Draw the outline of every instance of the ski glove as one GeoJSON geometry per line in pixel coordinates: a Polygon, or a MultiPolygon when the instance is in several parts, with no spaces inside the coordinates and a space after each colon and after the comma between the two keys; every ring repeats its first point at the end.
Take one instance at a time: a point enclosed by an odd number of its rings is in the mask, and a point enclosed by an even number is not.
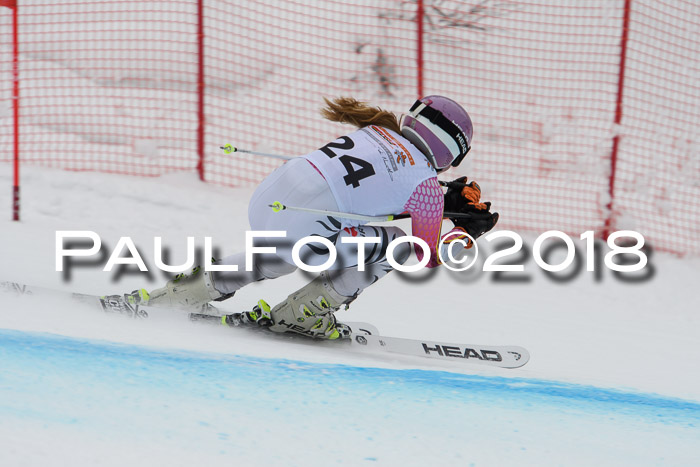
{"type": "Polygon", "coordinates": [[[473,181],[467,184],[467,177],[461,177],[448,183],[448,189],[445,195],[445,212],[454,212],[468,215],[468,216],[456,218],[450,218],[454,224],[456,228],[463,230],[475,240],[476,239],[493,228],[499,219],[498,213],[490,213],[491,202],[480,202],[481,192],[479,185],[473,181]]]}

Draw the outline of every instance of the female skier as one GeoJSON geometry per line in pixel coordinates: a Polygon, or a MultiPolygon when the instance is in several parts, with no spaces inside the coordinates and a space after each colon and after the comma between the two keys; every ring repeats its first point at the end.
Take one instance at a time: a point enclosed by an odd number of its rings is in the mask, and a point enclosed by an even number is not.
{"type": "MultiPolygon", "coordinates": [[[[361,221],[319,213],[285,210],[275,213],[269,206],[278,201],[290,206],[364,215],[384,215],[408,212],[412,220],[412,235],[422,239],[430,246],[427,267],[436,267],[441,263],[437,252],[444,212],[471,213],[471,217],[451,219],[456,227],[448,233],[450,240],[466,238],[465,232],[475,239],[494,227],[499,214],[490,212],[490,203],[480,203],[480,188],[474,181],[466,185],[466,177],[457,178],[444,195],[436,175],[459,164],[470,150],[473,131],[469,115],[459,104],[444,96],[428,96],[417,101],[400,123],[394,114],[349,98],[327,100],[322,115],[332,121],[351,124],[359,129],[306,155],[292,159],[270,174],[255,191],[249,205],[249,221],[252,230],[286,231],[286,243],[262,238],[262,246],[276,246],[275,254],[263,254],[250,272],[245,272],[245,253],[225,257],[216,265],[238,265],[238,272],[205,271],[198,268],[191,276],[180,275],[160,289],[140,293],[140,301],[147,305],[198,308],[210,302],[227,299],[242,287],[255,281],[280,277],[296,270],[292,256],[292,247],[299,239],[309,236],[322,236],[335,245],[338,259],[331,268],[271,309],[262,299],[252,311],[225,316],[221,321],[229,325],[257,324],[276,332],[290,331],[318,338],[334,339],[350,336],[349,328],[335,320],[334,312],[357,298],[362,291],[392,270],[386,252],[390,241],[407,234],[399,228],[363,225],[361,221]],[[342,241],[353,237],[379,237],[380,243],[366,246],[364,272],[358,267],[358,244],[342,241]]],[[[318,243],[308,243],[301,248],[300,256],[308,266],[324,265],[330,252],[318,243]]],[[[394,260],[401,265],[410,255],[409,243],[400,243],[394,252],[394,260]]],[[[417,244],[415,250],[419,262],[425,254],[417,244]]]]}

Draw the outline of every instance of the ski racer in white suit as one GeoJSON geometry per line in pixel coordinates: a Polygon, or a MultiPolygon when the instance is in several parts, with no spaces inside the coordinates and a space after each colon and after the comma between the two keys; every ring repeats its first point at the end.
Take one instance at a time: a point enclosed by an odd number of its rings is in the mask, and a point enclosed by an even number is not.
{"type": "MultiPolygon", "coordinates": [[[[180,275],[164,287],[150,292],[141,291],[141,299],[154,306],[199,307],[211,301],[229,298],[240,288],[255,281],[280,277],[296,270],[292,256],[292,247],[299,239],[309,236],[324,237],[335,245],[338,257],[333,266],[272,309],[262,299],[251,312],[225,316],[221,321],[228,325],[257,324],[278,332],[291,331],[318,338],[334,339],[349,335],[348,327],[336,321],[334,313],[343,305],[349,304],[366,288],[391,271],[386,252],[390,241],[407,234],[399,228],[363,225],[360,221],[315,213],[285,210],[276,213],[268,206],[279,200],[285,205],[364,215],[384,215],[408,212],[412,220],[412,235],[422,239],[430,246],[428,268],[440,265],[437,251],[444,211],[471,213],[470,219],[453,219],[455,226],[449,239],[466,238],[465,232],[475,238],[492,228],[498,220],[498,213],[490,213],[490,203],[480,203],[480,188],[473,182],[466,184],[466,176],[456,180],[460,186],[444,194],[437,178],[438,173],[459,164],[470,149],[472,137],[472,123],[466,111],[456,102],[441,96],[429,96],[417,101],[400,124],[394,114],[349,98],[340,98],[327,102],[322,114],[330,120],[353,124],[359,129],[303,156],[290,160],[267,177],[255,191],[249,205],[249,221],[252,230],[286,231],[286,239],[263,239],[255,246],[276,246],[276,254],[261,254],[250,273],[245,271],[245,254],[241,253],[226,257],[215,264],[238,265],[238,272],[206,272],[196,267],[197,273],[188,276],[180,275]],[[357,243],[342,243],[343,237],[378,237],[380,242],[365,247],[365,272],[358,270],[357,243]]],[[[309,266],[323,265],[331,252],[319,243],[307,243],[300,251],[300,258],[309,266]]],[[[410,243],[401,243],[392,256],[400,264],[410,256],[410,243]]],[[[420,261],[424,253],[417,245],[414,250],[420,261]]]]}

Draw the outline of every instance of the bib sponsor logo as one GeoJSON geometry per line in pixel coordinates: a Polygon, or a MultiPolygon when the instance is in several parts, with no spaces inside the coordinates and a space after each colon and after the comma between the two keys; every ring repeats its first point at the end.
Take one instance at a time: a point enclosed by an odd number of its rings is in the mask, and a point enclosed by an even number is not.
{"type": "Polygon", "coordinates": [[[405,167],[405,160],[408,159],[410,165],[415,165],[415,161],[409,151],[397,140],[389,133],[383,128],[375,126],[370,127],[377,132],[385,141],[395,148],[394,151],[398,156],[396,161],[402,163],[405,167]]]}
{"type": "Polygon", "coordinates": [[[393,158],[388,158],[384,156],[383,155],[382,160],[384,163],[386,169],[391,181],[392,181],[393,183],[394,179],[393,173],[397,171],[397,167],[395,162],[394,162],[393,158]],[[392,171],[392,169],[389,165],[389,161],[391,161],[391,165],[395,168],[392,171]]]}
{"type": "Polygon", "coordinates": [[[401,151],[399,150],[395,150],[394,153],[396,157],[396,161],[397,163],[401,163],[401,165],[405,167],[406,160],[407,158],[405,154],[401,151]]]}

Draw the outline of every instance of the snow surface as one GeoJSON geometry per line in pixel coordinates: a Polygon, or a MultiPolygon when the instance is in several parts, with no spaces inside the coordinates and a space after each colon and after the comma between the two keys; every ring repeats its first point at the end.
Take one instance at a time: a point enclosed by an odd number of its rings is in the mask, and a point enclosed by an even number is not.
{"type": "MultiPolygon", "coordinates": [[[[91,308],[42,298],[0,295],[0,465],[231,465],[423,465],[696,465],[700,454],[700,374],[699,259],[678,259],[658,253],[651,256],[654,277],[636,284],[621,281],[605,270],[599,280],[585,271],[569,282],[556,283],[541,274],[531,258],[524,263],[529,282],[496,282],[490,274],[455,274],[442,269],[431,276],[391,274],[363,294],[339,319],[373,322],[385,335],[463,342],[522,345],[530,350],[532,360],[522,369],[509,370],[391,355],[374,356],[306,343],[263,339],[218,327],[194,326],[181,313],[161,314],[142,322],[94,312],[91,308]]],[[[151,179],[95,174],[82,174],[30,167],[23,170],[22,223],[11,223],[9,209],[0,221],[0,280],[95,294],[119,293],[143,286],[151,289],[164,281],[162,274],[126,274],[117,279],[97,266],[74,268],[68,282],[55,268],[55,230],[93,230],[111,250],[122,235],[132,237],[148,266],[153,266],[153,236],[163,236],[174,264],[185,262],[185,236],[195,236],[200,247],[209,235],[224,255],[242,250],[250,189],[230,189],[201,183],[190,172],[151,179]]],[[[308,280],[301,273],[250,285],[221,306],[231,312],[251,305],[261,297],[275,304],[308,280]]],[[[0,164],[0,185],[10,186],[11,167],[0,164]]],[[[10,206],[9,190],[0,193],[0,206],[10,206]]],[[[483,254],[491,246],[480,240],[483,254]]]]}

